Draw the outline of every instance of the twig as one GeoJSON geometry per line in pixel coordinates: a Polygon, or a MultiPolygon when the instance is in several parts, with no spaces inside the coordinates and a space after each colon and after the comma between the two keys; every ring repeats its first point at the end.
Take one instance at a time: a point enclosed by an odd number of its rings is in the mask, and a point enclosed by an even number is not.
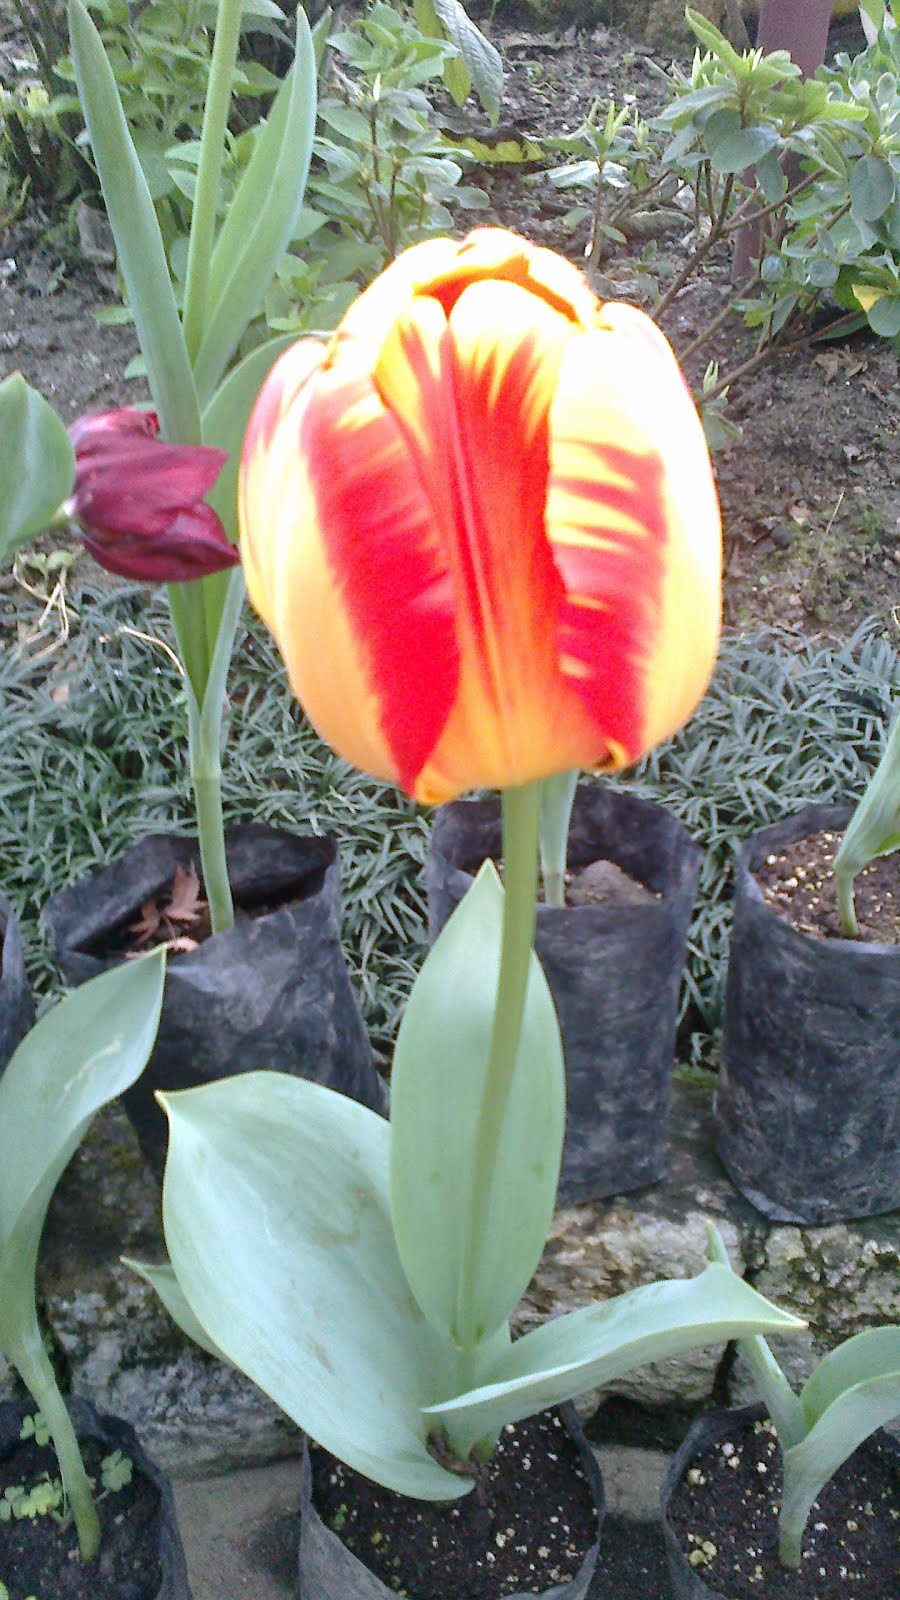
{"type": "Polygon", "coordinates": [[[679,361],[683,363],[709,340],[720,329],[733,313],[733,300],[747,294],[759,280],[759,267],[740,285],[734,291],[733,297],[729,299],[722,311],[691,341],[679,353],[679,361]]]}
{"type": "Polygon", "coordinates": [[[693,252],[683,268],[659,303],[651,313],[653,320],[657,321],[664,314],[701,263],[710,253],[722,236],[725,219],[733,190],[735,179],[734,174],[729,174],[724,185],[721,206],[706,238],[693,252]]]}

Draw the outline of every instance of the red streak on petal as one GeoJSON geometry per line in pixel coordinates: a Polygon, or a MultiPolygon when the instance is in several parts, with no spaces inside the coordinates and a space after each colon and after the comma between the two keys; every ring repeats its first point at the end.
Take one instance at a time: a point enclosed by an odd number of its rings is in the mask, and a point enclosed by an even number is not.
{"type": "Polygon", "coordinates": [[[656,453],[639,453],[599,443],[594,447],[598,463],[597,480],[558,479],[559,490],[585,503],[593,503],[594,514],[583,543],[566,543],[564,534],[554,545],[554,558],[567,592],[559,616],[558,641],[561,667],[610,742],[620,746],[629,758],[636,759],[644,749],[645,663],[651,655],[655,629],[660,610],[667,536],[663,463],[656,453]],[[626,515],[642,532],[624,532],[615,521],[604,523],[603,506],[626,515]],[[617,481],[605,482],[608,474],[617,481]]]}
{"type": "Polygon", "coordinates": [[[379,401],[368,374],[321,375],[313,402],[303,411],[297,446],[310,468],[321,536],[379,703],[381,730],[396,763],[400,784],[410,792],[446,721],[457,688],[458,660],[453,596],[447,565],[429,504],[396,421],[379,401]]]}

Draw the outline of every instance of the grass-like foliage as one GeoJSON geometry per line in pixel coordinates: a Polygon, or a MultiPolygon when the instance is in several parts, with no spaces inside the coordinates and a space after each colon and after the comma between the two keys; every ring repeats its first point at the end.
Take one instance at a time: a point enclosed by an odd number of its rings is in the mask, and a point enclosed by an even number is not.
{"type": "MultiPolygon", "coordinates": [[[[52,968],[37,935],[38,910],[53,891],[117,854],[148,832],[169,827],[190,829],[192,813],[183,761],[186,712],[175,667],[166,652],[168,623],[163,602],[136,588],[84,589],[73,604],[71,638],[47,656],[48,632],[15,650],[9,631],[0,644],[0,883],[23,915],[30,968],[39,989],[53,986],[52,968]]],[[[735,841],[809,802],[858,799],[879,758],[900,676],[896,648],[870,623],[845,644],[806,643],[777,632],[726,639],[713,687],[688,729],[620,782],[676,811],[705,850],[698,910],[691,936],[686,996],[694,1029],[712,1031],[718,1023],[730,904],[730,861],[735,841]]],[[[395,791],[366,780],[322,745],[293,703],[277,652],[265,633],[251,622],[235,650],[224,786],[227,817],[334,833],[340,844],[345,906],[345,947],[375,1043],[387,1046],[425,949],[425,906],[419,875],[427,844],[428,817],[395,791]]],[[[4,623],[32,628],[38,618],[31,598],[3,595],[4,623]]]]}

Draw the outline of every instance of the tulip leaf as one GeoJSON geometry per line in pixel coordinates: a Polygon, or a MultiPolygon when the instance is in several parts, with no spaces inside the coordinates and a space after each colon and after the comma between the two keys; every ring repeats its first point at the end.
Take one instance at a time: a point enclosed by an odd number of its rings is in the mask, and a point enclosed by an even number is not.
{"type": "Polygon", "coordinates": [[[361,1472],[404,1494],[435,1500],[454,1498],[471,1486],[439,1465],[426,1448],[427,1425],[421,1408],[440,1391],[454,1355],[428,1325],[412,1298],[394,1244],[388,1197],[389,1126],[379,1116],[321,1085],[272,1072],[257,1071],[164,1098],[171,1126],[163,1193],[163,1217],[170,1260],[188,1306],[212,1343],[320,1443],[361,1472]]]}
{"type": "Polygon", "coordinates": [[[846,1340],[822,1359],[802,1389],[799,1398],[810,1426],[814,1425],[844,1392],[855,1385],[891,1374],[900,1375],[900,1326],[888,1325],[867,1330],[846,1340]]]}
{"type": "MultiPolygon", "coordinates": [[[[805,1438],[783,1452],[784,1478],[780,1524],[780,1554],[790,1566],[799,1566],[803,1531],[814,1501],[841,1466],[871,1433],[900,1415],[900,1368],[897,1364],[900,1329],[870,1329],[872,1335],[894,1335],[890,1349],[877,1342],[867,1351],[872,1369],[861,1380],[840,1392],[823,1408],[805,1438]],[[893,1363],[893,1370],[878,1367],[883,1360],[893,1363]]],[[[846,1344],[826,1357],[803,1393],[816,1383],[822,1365],[843,1354],[846,1344]]],[[[821,1399],[836,1371],[824,1382],[821,1399]]],[[[854,1359],[861,1360],[863,1351],[855,1351],[854,1359]]],[[[856,1338],[867,1339],[867,1333],[856,1338]]]]}
{"type": "Polygon", "coordinates": [[[237,541],[237,484],[243,441],[250,415],[262,385],[277,358],[296,341],[295,335],[285,335],[268,341],[254,350],[231,371],[220,385],[203,414],[203,443],[228,451],[229,458],[206,498],[208,504],[215,510],[232,542],[237,541]]]}
{"type": "Polygon", "coordinates": [[[4,561],[25,541],[48,526],[72,491],[75,479],[75,461],[73,448],[64,424],[43,397],[27,383],[20,373],[13,373],[0,384],[0,562],[4,561]]]}
{"type": "Polygon", "coordinates": [[[0,1080],[0,1346],[15,1364],[18,1345],[27,1338],[34,1325],[34,1269],[46,1211],[57,1182],[98,1110],[133,1084],[143,1070],[155,1040],[163,994],[165,953],[161,951],[116,967],[83,984],[55,1006],[35,1025],[13,1054],[0,1080]]]}
{"type": "Polygon", "coordinates": [[[455,1440],[476,1440],[487,1431],[494,1430],[596,1387],[603,1387],[639,1365],[668,1358],[698,1346],[715,1344],[752,1334],[782,1334],[803,1329],[805,1323],[770,1304],[731,1269],[714,1262],[694,1279],[656,1282],[606,1301],[559,1317],[526,1334],[491,1364],[487,1380],[478,1389],[427,1409],[429,1417],[452,1423],[455,1440]]]}
{"type": "Polygon", "coordinates": [[[194,370],[198,390],[203,402],[212,394],[250,321],[258,313],[275,268],[290,241],[302,205],[311,156],[316,114],[316,67],[314,46],[303,7],[296,11],[297,40],[295,61],[276,97],[222,227],[210,263],[207,316],[194,370]]]}
{"type": "Polygon", "coordinates": [[[208,1336],[194,1314],[185,1298],[171,1265],[144,1263],[123,1255],[122,1262],[146,1281],[155,1291],[168,1313],[183,1333],[214,1358],[226,1362],[227,1358],[208,1336]]]}
{"type": "Polygon", "coordinates": [[[872,860],[900,848],[900,714],[895,721],[880,761],[846,830],[834,862],[834,876],[845,932],[850,936],[858,933],[853,905],[853,880],[872,860]]]}
{"type": "Polygon", "coordinates": [[[540,1258],[553,1214],[565,1120],[565,1082],[561,1041],[553,1002],[537,957],[532,957],[521,1035],[490,1192],[487,1235],[468,1303],[464,1286],[465,1223],[476,1158],[476,1133],[486,1080],[496,999],[503,917],[503,890],[493,864],[488,861],[441,933],[415,983],[398,1036],[392,1071],[391,1201],[397,1247],[413,1292],[429,1320],[456,1344],[469,1342],[460,1334],[474,1327],[478,1343],[498,1329],[518,1302],[540,1258]]]}
{"type": "Polygon", "coordinates": [[[80,101],[126,288],[163,437],[182,443],[200,443],[201,425],[194,380],[172,286],[165,251],[151,196],[123,111],[113,72],[98,31],[81,0],[69,0],[69,23],[72,54],[80,101]]]}

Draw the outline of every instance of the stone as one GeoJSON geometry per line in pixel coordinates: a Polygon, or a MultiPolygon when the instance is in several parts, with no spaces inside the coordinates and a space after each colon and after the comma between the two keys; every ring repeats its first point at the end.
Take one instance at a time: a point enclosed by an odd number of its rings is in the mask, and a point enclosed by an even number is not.
{"type": "MultiPolygon", "coordinates": [[[[557,1210],[541,1263],[515,1318],[516,1331],[523,1332],[551,1317],[665,1277],[688,1277],[702,1270],[707,1258],[707,1224],[714,1221],[723,1235],[737,1271],[747,1267],[744,1239],[753,1237],[754,1214],[733,1188],[713,1152],[709,1093],[705,1089],[676,1085],[671,1122],[669,1172],[664,1182],[637,1193],[557,1210]]],[[[636,1370],[613,1383],[608,1391],[652,1406],[697,1404],[712,1397],[726,1347],[721,1343],[636,1370]]],[[[592,1400],[583,1396],[580,1409],[589,1414],[592,1400]]]]}
{"type": "MultiPolygon", "coordinates": [[[[900,1214],[811,1228],[775,1224],[749,1263],[748,1277],[763,1294],[808,1320],[809,1330],[797,1338],[772,1340],[772,1347],[789,1380],[799,1388],[825,1353],[850,1337],[873,1326],[900,1321],[900,1214]]],[[[749,1373],[739,1354],[727,1385],[732,1403],[744,1404],[754,1397],[749,1373]]]]}

